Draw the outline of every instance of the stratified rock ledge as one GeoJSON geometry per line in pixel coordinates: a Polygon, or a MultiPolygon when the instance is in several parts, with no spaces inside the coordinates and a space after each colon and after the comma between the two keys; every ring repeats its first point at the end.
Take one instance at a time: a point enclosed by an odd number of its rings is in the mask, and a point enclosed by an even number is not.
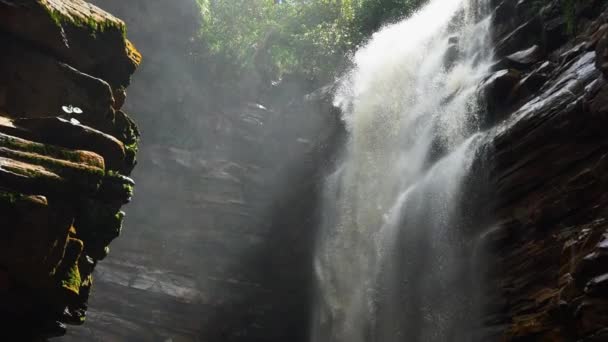
{"type": "Polygon", "coordinates": [[[122,21],[83,0],[0,0],[0,37],[3,49],[0,59],[0,216],[2,220],[0,247],[0,340],[27,341],[59,336],[65,333],[65,324],[83,325],[86,316],[87,302],[93,282],[93,268],[108,254],[110,242],[119,236],[124,215],[120,207],[131,200],[134,183],[128,176],[135,165],[139,133],[133,121],[120,109],[125,99],[125,90],[142,57],[126,38],[126,28],[122,21]]]}
{"type": "Polygon", "coordinates": [[[495,126],[490,132],[484,163],[490,180],[491,198],[496,199],[495,208],[498,222],[488,238],[492,246],[493,259],[487,277],[488,301],[483,324],[489,332],[484,341],[608,341],[607,246],[608,242],[608,141],[606,134],[608,119],[608,81],[606,77],[608,29],[608,3],[600,0],[575,1],[572,8],[564,8],[564,1],[498,0],[496,4],[494,30],[498,58],[496,74],[490,78],[482,90],[491,95],[487,100],[495,126]]]}

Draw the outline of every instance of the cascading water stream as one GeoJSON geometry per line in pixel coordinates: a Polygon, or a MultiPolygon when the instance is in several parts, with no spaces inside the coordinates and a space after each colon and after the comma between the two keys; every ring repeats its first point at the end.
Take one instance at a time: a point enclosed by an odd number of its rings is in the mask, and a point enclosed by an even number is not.
{"type": "Polygon", "coordinates": [[[354,68],[344,79],[335,97],[335,103],[342,109],[349,136],[341,165],[326,181],[323,220],[316,248],[314,264],[318,287],[311,333],[312,342],[473,341],[470,332],[478,307],[472,240],[462,232],[467,222],[463,207],[463,184],[480,143],[478,86],[489,70],[492,60],[489,35],[490,23],[483,0],[431,0],[428,5],[408,19],[382,29],[354,56],[354,68]]]}

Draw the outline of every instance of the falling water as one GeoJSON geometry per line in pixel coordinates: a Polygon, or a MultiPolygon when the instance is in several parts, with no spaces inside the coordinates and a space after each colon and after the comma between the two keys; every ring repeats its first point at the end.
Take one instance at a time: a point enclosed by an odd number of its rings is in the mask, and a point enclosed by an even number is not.
{"type": "Polygon", "coordinates": [[[311,334],[313,342],[474,341],[470,332],[478,311],[478,290],[475,278],[474,240],[463,232],[469,222],[461,204],[467,201],[463,189],[464,180],[468,176],[474,156],[480,145],[478,85],[489,70],[492,58],[489,36],[490,23],[483,0],[431,0],[425,7],[408,19],[382,29],[354,55],[354,67],[344,79],[335,97],[335,104],[342,109],[349,136],[341,165],[326,181],[324,200],[324,217],[316,248],[314,265],[318,288],[311,334]]]}

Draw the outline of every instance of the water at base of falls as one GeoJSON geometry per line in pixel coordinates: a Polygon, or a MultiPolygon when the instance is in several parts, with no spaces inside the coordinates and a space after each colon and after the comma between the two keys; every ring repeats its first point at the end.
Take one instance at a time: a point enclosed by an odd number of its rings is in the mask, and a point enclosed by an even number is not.
{"type": "Polygon", "coordinates": [[[314,266],[317,279],[317,289],[311,337],[313,342],[476,341],[471,332],[479,312],[479,283],[475,277],[481,258],[475,257],[476,238],[464,233],[472,223],[462,204],[469,200],[463,188],[482,138],[479,129],[480,106],[478,96],[478,85],[489,70],[492,58],[489,36],[490,23],[483,1],[463,0],[431,0],[428,5],[410,18],[380,30],[354,56],[354,67],[344,80],[335,97],[335,103],[342,109],[349,135],[340,167],[326,180],[323,202],[323,220],[316,246],[314,266]]]}

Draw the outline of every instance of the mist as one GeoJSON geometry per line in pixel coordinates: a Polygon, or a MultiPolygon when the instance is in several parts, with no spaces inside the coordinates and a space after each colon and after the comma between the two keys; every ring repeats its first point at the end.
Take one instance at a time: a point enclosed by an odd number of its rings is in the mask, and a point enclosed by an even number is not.
{"type": "Polygon", "coordinates": [[[321,91],[305,97],[314,90],[308,83],[296,79],[270,84],[254,78],[244,79],[250,92],[221,89],[222,80],[213,79],[200,61],[195,38],[200,26],[200,11],[194,0],[133,1],[100,0],[92,2],[127,22],[129,38],[145,57],[130,86],[125,108],[138,122],[142,136],[134,178],[138,189],[129,207],[122,234],[112,246],[111,255],[96,269],[95,288],[90,300],[87,324],[71,330],[63,341],[306,341],[310,317],[311,259],[316,213],[317,180],[331,162],[329,151],[340,127],[338,115],[328,110],[331,96],[321,91]]]}

